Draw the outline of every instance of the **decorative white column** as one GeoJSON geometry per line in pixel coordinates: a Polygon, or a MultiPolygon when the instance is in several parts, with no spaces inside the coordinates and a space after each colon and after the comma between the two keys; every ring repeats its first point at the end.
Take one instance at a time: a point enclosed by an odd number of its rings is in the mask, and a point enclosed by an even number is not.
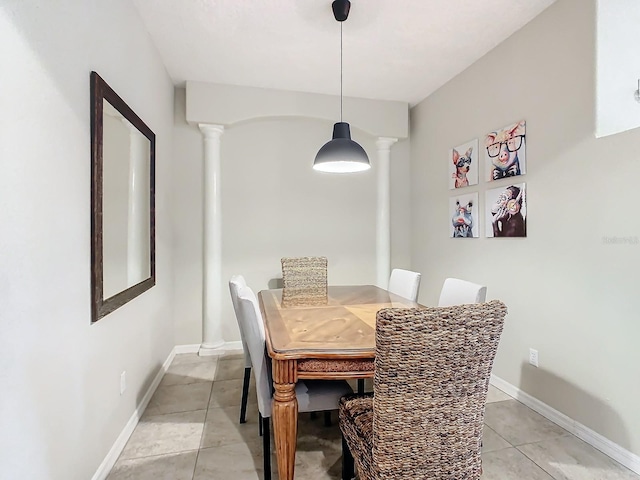
{"type": "Polygon", "coordinates": [[[377,265],[377,285],[381,288],[387,289],[390,275],[391,253],[390,210],[390,149],[393,144],[397,142],[398,138],[383,137],[379,137],[376,143],[378,156],[377,197],[376,245],[377,265]]]}
{"type": "Polygon", "coordinates": [[[202,356],[219,354],[225,343],[222,336],[221,302],[222,298],[221,239],[221,208],[220,169],[221,161],[220,140],[224,130],[223,125],[203,124],[198,125],[204,136],[204,225],[203,229],[204,237],[203,294],[203,341],[198,354],[202,356]]]}
{"type": "Polygon", "coordinates": [[[130,123],[123,119],[124,124],[128,127],[130,135],[129,152],[129,181],[127,247],[127,287],[135,285],[150,276],[149,239],[149,213],[150,209],[149,196],[149,151],[150,145],[149,140],[144,136],[130,123]]]}

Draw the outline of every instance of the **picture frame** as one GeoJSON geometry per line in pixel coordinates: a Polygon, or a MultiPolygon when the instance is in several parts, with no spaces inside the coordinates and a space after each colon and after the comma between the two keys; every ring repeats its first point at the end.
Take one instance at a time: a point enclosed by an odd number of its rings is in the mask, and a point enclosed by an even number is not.
{"type": "Polygon", "coordinates": [[[479,153],[478,138],[472,140],[457,146],[449,150],[449,189],[457,189],[478,184],[479,175],[478,172],[479,168],[478,151],[479,153]]]}
{"type": "Polygon", "coordinates": [[[479,196],[478,192],[466,193],[460,193],[449,198],[449,204],[450,238],[478,238],[480,222],[479,219],[479,205],[478,200],[479,196]]]}
{"type": "Polygon", "coordinates": [[[490,132],[485,135],[484,144],[484,150],[487,179],[489,182],[505,178],[523,175],[526,173],[526,123],[524,119],[518,122],[490,132]]]}
{"type": "Polygon", "coordinates": [[[517,184],[506,184],[500,187],[491,189],[485,192],[485,226],[486,236],[490,238],[503,237],[527,237],[527,192],[525,183],[519,183],[517,184]]]}

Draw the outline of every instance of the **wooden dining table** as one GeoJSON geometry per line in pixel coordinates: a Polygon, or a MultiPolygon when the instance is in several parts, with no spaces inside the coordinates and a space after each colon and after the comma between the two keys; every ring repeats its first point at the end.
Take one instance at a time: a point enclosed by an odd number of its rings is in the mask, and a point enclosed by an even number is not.
{"type": "Polygon", "coordinates": [[[359,379],[373,377],[374,371],[376,313],[382,308],[417,308],[419,304],[372,285],[329,286],[326,301],[319,305],[294,304],[282,306],[282,289],[259,291],[260,306],[265,326],[267,351],[272,360],[274,390],[272,414],[279,479],[284,480],[293,480],[296,448],[298,406],[295,393],[295,383],[302,379],[359,379]]]}

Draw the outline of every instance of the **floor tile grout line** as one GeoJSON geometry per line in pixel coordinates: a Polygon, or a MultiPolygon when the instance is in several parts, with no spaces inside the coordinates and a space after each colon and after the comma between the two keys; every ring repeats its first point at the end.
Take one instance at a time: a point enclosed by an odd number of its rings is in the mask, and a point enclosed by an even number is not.
{"type": "Polygon", "coordinates": [[[521,453],[528,459],[539,467],[555,480],[563,480],[564,477],[559,478],[555,477],[552,473],[546,470],[543,466],[539,464],[532,458],[519,448],[529,445],[533,445],[546,442],[546,441],[553,440],[563,437],[574,437],[578,441],[584,444],[588,447],[592,448],[606,457],[612,461],[614,465],[620,468],[628,471],[635,475],[638,475],[626,467],[605,454],[586,442],[576,435],[569,431],[565,430],[563,434],[547,438],[547,439],[536,441],[538,442],[531,442],[515,446],[516,449],[521,453]]]}
{"type": "Polygon", "coordinates": [[[128,461],[144,459],[152,458],[157,457],[164,457],[168,456],[181,454],[198,451],[199,449],[200,448],[189,449],[179,450],[162,453],[153,454],[149,455],[144,455],[133,457],[118,457],[117,462],[124,461],[128,461]]]}
{"type": "Polygon", "coordinates": [[[199,444],[199,450],[202,449],[202,445],[204,438],[205,431],[210,408],[211,397],[213,392],[213,388],[215,383],[215,375],[217,372],[218,363],[216,359],[216,365],[214,369],[214,378],[211,383],[211,388],[209,394],[206,404],[204,421],[203,422],[203,428],[200,439],[199,444]]]}
{"type": "MultiPolygon", "coordinates": [[[[513,448],[522,455],[530,461],[551,478],[554,480],[562,480],[555,477],[552,473],[548,471],[541,465],[540,465],[519,448],[519,446],[529,445],[546,441],[548,439],[517,445],[503,437],[494,429],[492,427],[485,423],[485,425],[497,434],[501,438],[505,440],[510,446],[503,449],[499,449],[494,451],[495,452],[507,449],[508,448],[513,448]]],[[[492,404],[499,403],[510,402],[511,400],[515,400],[516,402],[521,403],[517,399],[506,399],[499,401],[495,402],[491,402],[492,404]]],[[[558,438],[565,435],[565,433],[570,433],[563,429],[565,431],[560,435],[554,436],[549,438],[558,438]]],[[[492,452],[486,452],[489,453],[494,453],[492,452]]]]}
{"type": "Polygon", "coordinates": [[[551,440],[557,439],[564,436],[570,436],[574,437],[579,440],[582,441],[581,439],[570,432],[565,430],[560,434],[556,434],[552,435],[547,438],[539,440],[524,443],[516,445],[513,445],[517,448],[523,447],[529,445],[533,445],[545,442],[551,440]]]}
{"type": "Polygon", "coordinates": [[[206,421],[209,413],[209,409],[211,398],[212,393],[215,380],[215,371],[217,371],[217,359],[216,361],[216,366],[214,370],[214,379],[211,383],[211,388],[209,393],[209,397],[207,399],[205,416],[203,422],[203,427],[199,443],[199,447],[196,454],[196,460],[194,463],[192,475],[191,480],[195,480],[195,474],[197,469],[198,461],[200,454],[206,426],[206,421]]]}
{"type": "MultiPolygon", "coordinates": [[[[550,472],[542,465],[538,464],[534,459],[530,457],[524,452],[517,447],[515,447],[521,454],[535,465],[537,466],[543,471],[550,477],[555,480],[564,480],[561,478],[559,478],[555,476],[550,472]]],[[[535,443],[539,443],[544,441],[546,440],[542,440],[538,442],[533,442],[526,444],[520,446],[535,444],[535,443]]]]}
{"type": "MultiPolygon", "coordinates": [[[[560,480],[560,479],[542,465],[538,463],[531,457],[521,450],[521,448],[531,445],[541,444],[551,440],[560,438],[569,434],[583,442],[585,441],[580,438],[571,432],[560,426],[562,433],[554,434],[550,437],[517,445],[504,438],[485,422],[485,426],[491,430],[497,435],[505,441],[508,447],[501,448],[487,453],[493,453],[498,452],[512,448],[530,462],[544,472],[548,479],[560,480]]],[[[211,389],[209,393],[209,398],[205,407],[205,418],[199,446],[196,451],[196,461],[194,465],[194,469],[192,475],[192,480],[194,480],[197,469],[198,460],[201,459],[200,454],[203,449],[202,445],[205,431],[204,426],[211,415],[217,414],[217,411],[211,412],[211,408],[218,408],[222,409],[230,407],[239,408],[239,405],[221,405],[217,407],[210,405],[213,397],[213,388],[215,384],[229,380],[239,380],[241,379],[227,378],[216,381],[215,376],[211,382],[211,389]]],[[[536,413],[536,411],[514,398],[509,398],[493,402],[487,403],[487,405],[497,403],[504,403],[513,400],[520,405],[524,406],[536,413]]],[[[219,368],[222,366],[217,359],[215,370],[217,375],[219,371],[229,369],[219,368]]],[[[153,455],[149,455],[136,458],[152,457],[175,454],[172,452],[167,454],[153,455]]],[[[555,475],[562,475],[561,471],[555,475]]],[[[619,463],[612,460],[615,464],[619,465],[619,463]]],[[[542,461],[545,459],[538,459],[538,461],[542,461]]],[[[185,450],[189,452],[194,450],[185,450]]],[[[566,477],[560,476],[561,479],[566,477]]],[[[241,444],[245,442],[237,442],[241,444]]],[[[174,452],[178,454],[182,452],[174,452]]],[[[549,465],[547,461],[547,468],[549,465]]]]}

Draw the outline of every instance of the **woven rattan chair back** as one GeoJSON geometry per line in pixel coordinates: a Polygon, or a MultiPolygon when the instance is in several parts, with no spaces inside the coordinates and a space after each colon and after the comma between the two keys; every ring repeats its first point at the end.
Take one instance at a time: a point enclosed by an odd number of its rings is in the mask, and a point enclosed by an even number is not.
{"type": "Polygon", "coordinates": [[[321,305],[327,303],[327,266],[328,262],[326,257],[286,257],[281,259],[283,282],[283,290],[282,303],[287,306],[304,305],[321,305]]]}
{"type": "Polygon", "coordinates": [[[455,479],[478,480],[481,474],[481,446],[485,405],[490,375],[506,313],[505,304],[495,300],[488,303],[440,308],[412,309],[384,309],[377,313],[373,416],[373,476],[361,475],[361,478],[388,479],[455,479]]]}

